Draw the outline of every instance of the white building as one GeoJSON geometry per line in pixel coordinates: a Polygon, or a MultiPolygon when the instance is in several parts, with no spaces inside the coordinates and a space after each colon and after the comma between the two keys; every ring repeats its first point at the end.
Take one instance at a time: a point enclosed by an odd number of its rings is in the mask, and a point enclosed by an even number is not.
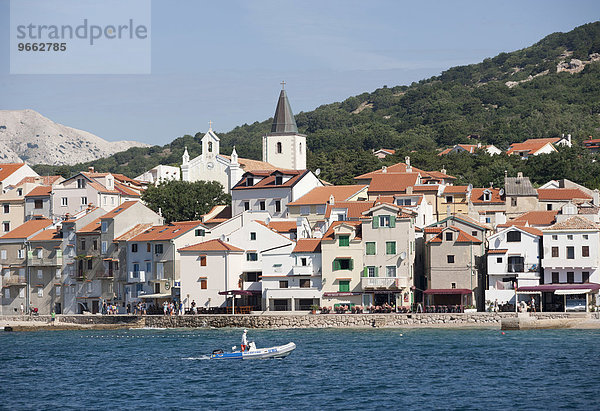
{"type": "Polygon", "coordinates": [[[538,286],[540,281],[540,265],[543,257],[541,248],[542,231],[532,227],[512,226],[502,230],[488,238],[487,266],[488,280],[488,288],[485,292],[486,307],[493,303],[497,300],[497,304],[515,304],[515,287],[530,286],[538,286]]]}
{"type": "Polygon", "coordinates": [[[149,183],[149,184],[158,185],[163,182],[174,180],[180,180],[180,168],[171,166],[163,165],[159,165],[149,170],[134,179],[136,180],[149,183]]]}

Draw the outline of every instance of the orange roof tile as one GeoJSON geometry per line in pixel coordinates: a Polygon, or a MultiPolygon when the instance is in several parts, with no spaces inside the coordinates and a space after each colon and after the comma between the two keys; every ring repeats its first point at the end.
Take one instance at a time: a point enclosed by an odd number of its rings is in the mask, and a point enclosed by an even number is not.
{"type": "Polygon", "coordinates": [[[149,223],[145,223],[143,224],[138,224],[136,225],[128,231],[120,236],[114,239],[114,241],[128,241],[132,238],[138,235],[144,231],[152,227],[154,225],[149,223]]]}
{"type": "Polygon", "coordinates": [[[87,234],[91,233],[98,232],[100,231],[101,223],[101,218],[103,217],[99,217],[87,225],[78,230],[77,229],[77,234],[87,234]]]}
{"type": "Polygon", "coordinates": [[[356,238],[360,239],[362,221],[336,221],[331,224],[331,225],[325,234],[324,233],[323,239],[329,240],[333,240],[334,238],[334,228],[342,224],[343,224],[355,227],[356,233],[356,238]]]}
{"type": "Polygon", "coordinates": [[[120,205],[120,206],[116,207],[112,210],[99,218],[103,219],[109,218],[113,218],[118,214],[134,205],[134,204],[139,203],[139,201],[135,201],[131,200],[133,201],[127,201],[120,205]]]}
{"type": "Polygon", "coordinates": [[[335,202],[342,201],[346,201],[368,186],[366,185],[341,185],[339,186],[330,186],[316,187],[299,199],[288,204],[288,206],[301,205],[313,205],[326,204],[329,200],[332,194],[335,202]]]}
{"type": "Polygon", "coordinates": [[[270,221],[266,226],[274,231],[282,233],[295,232],[297,229],[296,221],[270,221]]]}
{"type": "Polygon", "coordinates": [[[158,226],[152,226],[136,236],[130,239],[129,241],[156,241],[169,240],[180,236],[198,227],[206,227],[199,221],[186,221],[182,222],[174,222],[170,224],[158,226]]]}
{"type": "Polygon", "coordinates": [[[274,170],[257,170],[244,173],[242,178],[231,190],[237,190],[269,188],[292,187],[305,175],[310,172],[307,170],[289,170],[278,169],[274,170]],[[275,183],[277,174],[291,177],[281,185],[276,185],[275,183]],[[261,180],[250,186],[246,185],[249,177],[262,177],[261,180]]]}
{"type": "Polygon", "coordinates": [[[321,239],[317,238],[305,238],[303,239],[298,239],[295,247],[292,252],[297,253],[321,253],[321,239]]]}
{"type": "MultiPolygon", "coordinates": [[[[440,172],[434,171],[431,172],[425,171],[411,165],[411,173],[419,173],[423,179],[431,178],[435,178],[456,179],[455,177],[440,172]]],[[[398,163],[385,168],[387,173],[407,173],[407,165],[404,163],[398,163]]],[[[383,170],[379,169],[374,171],[363,174],[354,178],[355,180],[372,179],[374,175],[379,174],[383,174],[383,170]]]]}
{"type": "Polygon", "coordinates": [[[37,186],[28,193],[25,197],[44,196],[48,196],[50,195],[52,191],[52,187],[50,186],[37,186]]]}
{"type": "Polygon", "coordinates": [[[243,250],[234,246],[224,242],[219,239],[214,239],[208,241],[193,245],[181,248],[177,251],[198,251],[202,252],[217,251],[226,251],[243,252],[243,250]]]}
{"type": "Polygon", "coordinates": [[[537,189],[539,201],[565,200],[580,199],[590,200],[593,198],[579,189],[575,188],[555,188],[553,189],[537,189]]]}
{"type": "Polygon", "coordinates": [[[63,177],[59,175],[55,176],[49,176],[27,177],[23,178],[20,182],[15,185],[19,186],[26,183],[37,183],[43,185],[53,185],[55,182],[63,177]]]}
{"type": "Polygon", "coordinates": [[[52,230],[44,230],[36,235],[29,240],[31,241],[57,241],[59,242],[63,240],[62,234],[61,230],[57,228],[58,229],[52,230]]]}
{"type": "MultiPolygon", "coordinates": [[[[258,170],[274,170],[277,168],[269,163],[267,163],[262,161],[243,158],[238,158],[238,162],[242,168],[246,172],[250,172],[258,170]]],[[[224,155],[220,154],[219,156],[228,160],[231,161],[231,156],[224,155]]]]}
{"type": "Polygon", "coordinates": [[[553,144],[558,142],[561,138],[543,138],[539,139],[529,139],[521,143],[512,143],[506,153],[509,155],[518,152],[526,152],[529,154],[534,154],[548,144],[553,144]]]}
{"type": "Polygon", "coordinates": [[[418,185],[414,185],[413,188],[413,192],[421,192],[438,191],[439,187],[439,185],[435,184],[420,184],[418,185]]]}
{"type": "Polygon", "coordinates": [[[527,212],[506,223],[511,223],[511,222],[524,224],[527,223],[531,226],[542,226],[554,224],[556,220],[556,215],[558,214],[558,210],[550,210],[546,211],[533,211],[527,212]]]}
{"type": "Polygon", "coordinates": [[[454,226],[447,227],[443,227],[439,233],[435,236],[426,242],[442,242],[442,236],[445,231],[451,230],[459,233],[458,237],[452,241],[462,243],[468,243],[481,244],[482,241],[465,232],[454,226]]]}
{"type": "Polygon", "coordinates": [[[116,181],[115,181],[114,185],[116,190],[122,194],[123,194],[130,197],[141,197],[141,193],[138,191],[134,190],[127,186],[123,184],[116,181]]]}
{"type": "Polygon", "coordinates": [[[500,189],[494,188],[473,188],[471,194],[470,201],[474,204],[480,205],[487,204],[505,204],[500,195],[500,189]],[[489,201],[484,201],[484,193],[486,190],[490,192],[491,196],[489,201]]]}
{"type": "Polygon", "coordinates": [[[47,219],[36,219],[30,220],[21,225],[2,236],[0,239],[22,239],[27,238],[33,235],[39,231],[48,227],[52,225],[52,220],[47,219]]]}
{"type": "Polygon", "coordinates": [[[25,165],[25,163],[4,163],[0,164],[0,182],[4,181],[7,178],[19,169],[25,165]]]}
{"type": "Polygon", "coordinates": [[[488,254],[504,254],[508,252],[508,249],[489,249],[488,252],[488,254]]]}
{"type": "Polygon", "coordinates": [[[468,186],[457,186],[451,185],[453,186],[445,186],[444,189],[444,193],[454,193],[459,194],[457,193],[462,193],[466,194],[468,190],[468,186]]]}
{"type": "Polygon", "coordinates": [[[359,219],[363,217],[363,213],[371,208],[375,205],[375,201],[346,201],[344,202],[337,202],[333,205],[329,204],[326,207],[325,218],[329,218],[333,209],[346,209],[346,218],[352,220],[359,219]]]}
{"type": "Polygon", "coordinates": [[[398,193],[405,192],[408,187],[414,186],[417,182],[419,177],[419,173],[382,173],[373,175],[368,190],[369,193],[398,193]]]}
{"type": "Polygon", "coordinates": [[[575,216],[570,218],[565,221],[558,223],[544,229],[544,230],[600,230],[599,226],[595,223],[591,221],[586,218],[578,216],[575,216]]]}

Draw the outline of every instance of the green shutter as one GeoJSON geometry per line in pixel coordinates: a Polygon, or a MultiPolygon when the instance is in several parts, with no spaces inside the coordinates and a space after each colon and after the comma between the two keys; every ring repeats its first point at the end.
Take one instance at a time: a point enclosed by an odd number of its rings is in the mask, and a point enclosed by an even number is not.
{"type": "Polygon", "coordinates": [[[390,227],[393,228],[396,226],[396,217],[397,216],[393,215],[391,216],[390,217],[390,227]]]}
{"type": "Polygon", "coordinates": [[[348,247],[349,245],[349,236],[340,236],[339,239],[339,246],[342,247],[348,247]]]}
{"type": "Polygon", "coordinates": [[[363,273],[363,277],[368,277],[368,267],[364,267],[363,273]]]}
{"type": "Polygon", "coordinates": [[[33,259],[33,252],[32,250],[28,250],[27,253],[27,257],[29,260],[33,259]]]}
{"type": "Polygon", "coordinates": [[[340,264],[338,260],[336,259],[334,259],[333,262],[333,271],[341,270],[340,269],[340,264]]]}
{"type": "Polygon", "coordinates": [[[353,260],[351,258],[349,261],[349,269],[352,270],[353,270],[354,266],[353,264],[353,260]]]}
{"type": "Polygon", "coordinates": [[[373,216],[372,224],[372,228],[377,229],[375,228],[379,228],[379,218],[377,216],[373,216]]]}
{"type": "Polygon", "coordinates": [[[375,255],[375,242],[367,242],[366,245],[366,255],[375,255]]]}
{"type": "Polygon", "coordinates": [[[342,292],[349,292],[350,290],[349,283],[351,282],[347,280],[340,280],[339,283],[339,291],[342,292]]]}
{"type": "Polygon", "coordinates": [[[377,266],[373,267],[375,268],[375,277],[378,277],[378,267],[377,266]]]}

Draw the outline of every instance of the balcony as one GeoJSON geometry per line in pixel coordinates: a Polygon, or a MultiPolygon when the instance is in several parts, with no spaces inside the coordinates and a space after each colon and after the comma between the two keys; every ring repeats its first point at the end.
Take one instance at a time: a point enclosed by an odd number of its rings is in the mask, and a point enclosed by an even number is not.
{"type": "Polygon", "coordinates": [[[404,277],[361,277],[361,285],[363,289],[399,289],[403,288],[408,287],[408,278],[404,277]]]}
{"type": "Polygon", "coordinates": [[[262,291],[262,284],[260,281],[256,281],[252,282],[244,281],[243,284],[243,290],[252,291],[262,291]]]}
{"type": "Polygon", "coordinates": [[[62,254],[56,255],[59,253],[53,253],[50,255],[42,258],[38,258],[35,254],[29,261],[29,265],[33,267],[44,266],[63,266],[63,259],[62,254]]]}
{"type": "Polygon", "coordinates": [[[26,280],[25,276],[13,275],[9,275],[11,276],[5,277],[4,284],[6,286],[26,286],[26,280]]]}
{"type": "Polygon", "coordinates": [[[539,273],[539,268],[540,268],[538,264],[511,263],[508,263],[506,267],[507,271],[505,272],[510,273],[539,273]]]}
{"type": "Polygon", "coordinates": [[[292,269],[292,274],[295,275],[313,275],[314,271],[314,267],[312,265],[300,266],[293,266],[292,269]]]}
{"type": "Polygon", "coordinates": [[[130,283],[136,283],[145,282],[145,271],[129,271],[128,273],[127,282],[130,283]]]}
{"type": "Polygon", "coordinates": [[[114,277],[114,271],[110,270],[108,270],[104,272],[100,272],[96,274],[96,278],[103,279],[113,279],[114,277]]]}

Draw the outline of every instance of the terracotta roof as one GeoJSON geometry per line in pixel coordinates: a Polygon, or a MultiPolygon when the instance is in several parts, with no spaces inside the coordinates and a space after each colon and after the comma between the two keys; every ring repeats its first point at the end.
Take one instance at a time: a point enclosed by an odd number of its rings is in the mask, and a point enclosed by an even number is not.
{"type": "Polygon", "coordinates": [[[546,226],[554,224],[556,220],[556,215],[558,214],[558,210],[550,210],[546,211],[533,211],[527,212],[506,223],[519,223],[523,224],[527,223],[531,226],[546,226]]]}
{"type": "Polygon", "coordinates": [[[15,185],[19,186],[26,183],[37,183],[43,185],[53,185],[55,182],[63,177],[59,175],[55,176],[45,176],[31,177],[27,177],[23,178],[20,182],[15,185]]]}
{"type": "Polygon", "coordinates": [[[133,201],[127,201],[120,205],[120,206],[116,207],[112,210],[99,218],[102,218],[100,219],[113,218],[120,213],[125,210],[126,210],[137,203],[139,203],[139,201],[135,201],[131,200],[133,201]]]}
{"type": "Polygon", "coordinates": [[[480,244],[483,242],[476,238],[454,226],[447,227],[443,227],[440,232],[429,240],[426,242],[442,242],[442,237],[444,233],[449,230],[455,231],[459,234],[457,238],[453,240],[453,242],[462,243],[469,243],[480,244]]]}
{"type": "Polygon", "coordinates": [[[122,174],[118,173],[112,173],[115,179],[116,180],[122,183],[126,183],[140,187],[143,186],[142,182],[134,179],[132,179],[122,174]]]}
{"type": "Polygon", "coordinates": [[[347,201],[345,202],[337,202],[332,205],[328,204],[326,207],[325,218],[329,218],[333,209],[346,209],[346,218],[352,220],[360,219],[363,215],[363,213],[371,208],[375,205],[375,201],[347,201]]]}
{"type": "Polygon", "coordinates": [[[381,153],[386,153],[391,155],[395,154],[396,150],[392,149],[380,149],[376,151],[375,150],[374,154],[381,153]]]}
{"type": "Polygon", "coordinates": [[[440,171],[426,171],[422,173],[422,177],[424,180],[433,179],[450,179],[455,180],[456,178],[440,171]]]}
{"type": "Polygon", "coordinates": [[[143,224],[138,224],[136,225],[128,231],[120,236],[114,239],[114,241],[128,241],[132,238],[138,235],[144,231],[152,227],[154,225],[150,223],[145,223],[143,224]]]}
{"type": "Polygon", "coordinates": [[[57,228],[58,229],[52,230],[44,230],[33,237],[28,241],[56,241],[61,242],[63,239],[62,235],[61,230],[57,228]]]}
{"type": "Polygon", "coordinates": [[[482,229],[489,230],[493,229],[490,225],[483,223],[480,222],[464,214],[456,214],[445,218],[439,222],[433,224],[438,224],[444,222],[448,220],[456,220],[461,221],[468,224],[473,225],[482,229]]]}
{"type": "Polygon", "coordinates": [[[141,197],[141,193],[129,187],[124,184],[115,181],[114,185],[116,190],[122,194],[123,194],[130,197],[141,197]]]}
{"type": "Polygon", "coordinates": [[[302,197],[295,201],[287,204],[288,206],[301,205],[313,205],[326,204],[329,200],[332,194],[335,202],[342,201],[346,201],[367,187],[367,185],[341,185],[339,186],[330,186],[316,187],[302,197]]]}
{"type": "Polygon", "coordinates": [[[418,173],[388,173],[377,174],[373,175],[368,189],[369,193],[385,192],[386,193],[398,193],[406,191],[407,187],[414,186],[417,182],[419,177],[418,173]]]}
{"type": "Polygon", "coordinates": [[[295,232],[297,229],[296,221],[270,221],[266,226],[272,230],[281,233],[295,232]]]}
{"type": "Polygon", "coordinates": [[[548,144],[554,144],[561,140],[560,138],[542,138],[540,139],[529,139],[521,143],[513,143],[509,148],[506,153],[509,155],[514,153],[523,151],[529,154],[534,154],[548,144]]]}
{"type": "Polygon", "coordinates": [[[101,223],[101,218],[103,217],[99,217],[87,225],[76,231],[78,232],[75,233],[80,234],[93,233],[97,231],[99,232],[100,231],[101,223]]]}
{"type": "Polygon", "coordinates": [[[295,247],[292,252],[299,253],[321,253],[321,239],[317,238],[305,238],[303,239],[298,239],[295,247]]]}
{"type": "Polygon", "coordinates": [[[34,188],[29,192],[29,193],[25,195],[25,197],[44,196],[48,196],[50,195],[52,191],[52,187],[50,186],[38,186],[34,188]]]}
{"type": "Polygon", "coordinates": [[[444,193],[462,193],[466,194],[468,190],[468,186],[457,186],[451,185],[453,186],[445,186],[444,189],[444,193]]]}
{"type": "Polygon", "coordinates": [[[473,188],[471,194],[470,201],[474,204],[480,205],[487,204],[505,204],[500,195],[500,189],[494,188],[473,188]],[[491,197],[489,201],[484,201],[484,193],[487,189],[491,193],[491,197]]]}
{"type": "Polygon", "coordinates": [[[193,245],[181,248],[177,251],[198,251],[202,252],[217,251],[230,251],[243,252],[243,250],[234,246],[224,242],[219,239],[215,239],[193,245]]]}
{"type": "Polygon", "coordinates": [[[482,145],[478,146],[477,144],[458,144],[453,147],[449,148],[448,148],[439,153],[438,156],[440,156],[448,154],[452,151],[458,147],[459,147],[464,150],[471,154],[478,150],[478,149],[485,150],[489,147],[491,146],[487,145],[482,145]]]}
{"type": "Polygon", "coordinates": [[[435,184],[421,184],[417,185],[413,185],[413,192],[422,192],[435,191],[437,192],[439,188],[439,185],[435,184]]]}
{"type": "Polygon", "coordinates": [[[553,189],[537,189],[539,201],[565,200],[580,199],[586,199],[590,200],[593,198],[579,189],[573,188],[557,188],[553,189]]]}
{"type": "Polygon", "coordinates": [[[261,189],[268,188],[293,187],[304,175],[309,174],[309,170],[289,170],[278,169],[274,170],[258,170],[244,173],[242,178],[231,190],[261,189]],[[276,175],[281,175],[291,177],[281,185],[275,185],[276,175]],[[251,186],[246,185],[249,177],[261,177],[262,179],[251,186]]]}
{"type": "Polygon", "coordinates": [[[183,222],[174,222],[166,225],[152,226],[136,236],[131,238],[129,241],[154,241],[169,240],[180,236],[199,226],[206,227],[199,221],[185,221],[183,222]]]}
{"type": "Polygon", "coordinates": [[[362,221],[336,221],[331,224],[331,225],[323,237],[324,240],[333,240],[334,238],[334,228],[342,224],[343,224],[355,227],[356,233],[356,239],[360,239],[362,221]]]}
{"type": "Polygon", "coordinates": [[[575,216],[570,218],[565,221],[558,223],[544,229],[544,231],[549,230],[600,230],[599,226],[595,223],[586,218],[578,216],[575,216]]]}
{"type": "Polygon", "coordinates": [[[488,252],[488,254],[503,254],[507,253],[508,250],[506,249],[489,249],[488,252]]]}
{"type": "Polygon", "coordinates": [[[52,220],[47,219],[36,219],[30,220],[21,225],[2,236],[0,239],[20,239],[27,238],[41,230],[46,228],[52,225],[52,220]]]}
{"type": "Polygon", "coordinates": [[[424,227],[423,231],[425,232],[423,233],[436,234],[442,232],[443,228],[444,227],[424,227]]]}
{"type": "MultiPolygon", "coordinates": [[[[420,173],[422,178],[433,177],[438,178],[455,179],[455,177],[436,171],[430,172],[422,170],[411,165],[411,173],[420,173]]],[[[386,173],[407,173],[407,165],[404,163],[399,163],[386,167],[386,173]]],[[[372,179],[374,175],[383,173],[382,168],[353,178],[356,180],[368,179],[372,179]]]]}
{"type": "Polygon", "coordinates": [[[25,165],[25,163],[4,163],[0,164],[0,182],[4,181],[7,178],[19,169],[25,165]]]}
{"type": "MultiPolygon", "coordinates": [[[[269,163],[257,160],[247,159],[238,157],[238,162],[242,168],[246,172],[250,172],[258,170],[274,170],[277,168],[269,163]]],[[[231,161],[231,156],[222,155],[220,154],[219,156],[231,161]]]]}

